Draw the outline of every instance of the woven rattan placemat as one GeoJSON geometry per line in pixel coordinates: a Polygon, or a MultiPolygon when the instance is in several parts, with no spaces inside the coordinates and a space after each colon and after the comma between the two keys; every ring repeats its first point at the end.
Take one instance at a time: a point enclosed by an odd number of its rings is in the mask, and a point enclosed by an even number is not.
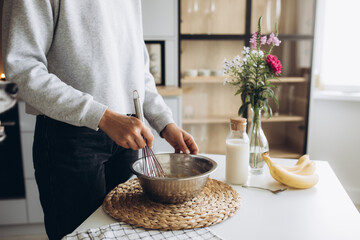
{"type": "Polygon", "coordinates": [[[103,203],[103,208],[105,212],[114,218],[132,225],[149,229],[168,230],[178,230],[205,227],[219,223],[231,216],[240,208],[240,196],[231,186],[225,183],[209,178],[208,182],[201,193],[196,197],[190,201],[179,204],[167,204],[157,203],[149,200],[143,192],[138,179],[133,179],[119,185],[107,195],[103,203]]]}

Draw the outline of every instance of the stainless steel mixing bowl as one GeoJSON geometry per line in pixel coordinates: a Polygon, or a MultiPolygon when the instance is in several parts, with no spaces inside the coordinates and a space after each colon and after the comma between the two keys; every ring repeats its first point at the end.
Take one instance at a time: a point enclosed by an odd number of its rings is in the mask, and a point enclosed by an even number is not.
{"type": "Polygon", "coordinates": [[[169,203],[181,203],[190,200],[199,194],[203,189],[207,181],[209,176],[217,167],[217,163],[213,160],[204,156],[196,155],[168,153],[170,154],[155,154],[162,167],[166,175],[166,178],[154,177],[150,177],[143,174],[142,167],[143,159],[141,158],[133,163],[131,167],[132,172],[139,178],[140,184],[145,194],[152,200],[156,202],[169,203]]]}

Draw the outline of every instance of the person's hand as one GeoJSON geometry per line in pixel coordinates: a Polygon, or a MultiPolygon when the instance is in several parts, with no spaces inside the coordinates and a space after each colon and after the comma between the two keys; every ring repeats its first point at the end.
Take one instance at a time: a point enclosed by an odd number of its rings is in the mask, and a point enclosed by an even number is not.
{"type": "Polygon", "coordinates": [[[147,145],[151,148],[153,144],[154,137],[150,129],[146,126],[138,119],[134,117],[130,117],[122,115],[107,109],[104,114],[99,124],[99,128],[105,132],[115,143],[122,147],[126,148],[130,148],[134,150],[138,150],[144,148],[146,145],[145,138],[147,142],[147,145]]]}
{"type": "Polygon", "coordinates": [[[193,138],[190,134],[185,131],[177,126],[178,125],[171,123],[173,124],[168,124],[161,133],[161,134],[169,143],[175,150],[175,153],[180,153],[181,150],[183,153],[192,154],[198,154],[198,147],[193,138]]]}

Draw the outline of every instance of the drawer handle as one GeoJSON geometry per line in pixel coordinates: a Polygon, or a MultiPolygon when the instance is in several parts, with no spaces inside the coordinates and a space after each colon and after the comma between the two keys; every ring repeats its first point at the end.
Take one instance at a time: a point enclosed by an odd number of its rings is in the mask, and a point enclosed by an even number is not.
{"type": "Polygon", "coordinates": [[[0,126],[0,143],[3,142],[6,137],[5,130],[4,132],[4,127],[2,126],[0,126]]]}

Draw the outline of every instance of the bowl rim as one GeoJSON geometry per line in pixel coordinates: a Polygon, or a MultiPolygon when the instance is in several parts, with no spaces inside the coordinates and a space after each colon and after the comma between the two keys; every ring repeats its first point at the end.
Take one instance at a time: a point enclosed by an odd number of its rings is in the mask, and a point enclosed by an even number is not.
{"type": "Polygon", "coordinates": [[[160,180],[158,179],[165,181],[183,181],[190,180],[201,177],[202,176],[210,175],[212,173],[216,170],[218,165],[217,162],[210,158],[199,154],[198,155],[179,153],[161,153],[159,154],[155,154],[156,156],[161,155],[185,155],[193,157],[200,157],[207,160],[212,163],[212,166],[210,170],[206,172],[195,176],[191,176],[182,178],[178,178],[160,177],[150,177],[136,171],[133,166],[135,166],[140,161],[143,159],[142,157],[133,162],[130,166],[130,169],[136,176],[150,180],[160,180]]]}

